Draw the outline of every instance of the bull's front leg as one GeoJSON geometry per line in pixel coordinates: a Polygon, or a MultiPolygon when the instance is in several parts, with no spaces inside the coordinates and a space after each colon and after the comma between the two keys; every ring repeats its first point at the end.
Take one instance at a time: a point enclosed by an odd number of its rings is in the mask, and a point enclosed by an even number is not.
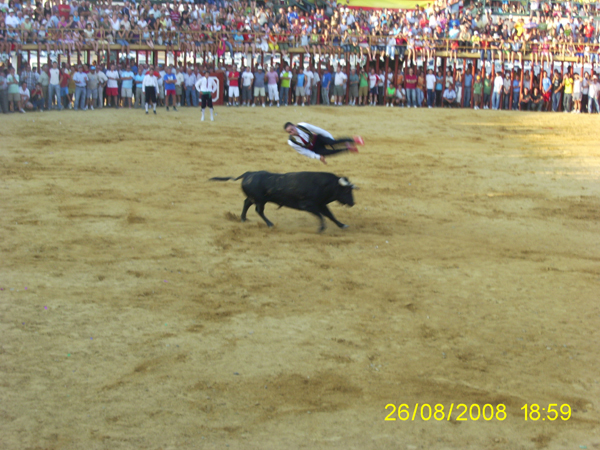
{"type": "Polygon", "coordinates": [[[246,198],[244,202],[243,210],[241,216],[241,222],[245,222],[247,220],[246,215],[249,208],[253,203],[249,198],[246,198]]]}
{"type": "Polygon", "coordinates": [[[310,205],[304,205],[301,207],[297,209],[300,209],[306,211],[316,216],[317,216],[320,221],[320,226],[318,230],[318,232],[322,232],[326,229],[326,225],[323,217],[319,209],[316,205],[308,204],[310,205]]]}
{"type": "Polygon", "coordinates": [[[347,225],[342,223],[337,220],[334,216],[329,209],[327,205],[323,205],[320,209],[321,214],[328,218],[335,223],[338,227],[342,228],[346,228],[349,226],[347,225]]]}

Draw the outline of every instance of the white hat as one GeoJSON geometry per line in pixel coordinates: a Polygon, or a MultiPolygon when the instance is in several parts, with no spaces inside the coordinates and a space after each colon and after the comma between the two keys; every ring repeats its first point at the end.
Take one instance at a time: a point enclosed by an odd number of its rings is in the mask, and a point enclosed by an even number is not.
{"type": "Polygon", "coordinates": [[[9,9],[9,13],[12,12],[14,12],[14,10],[15,9],[11,8],[9,9]]]}
{"type": "Polygon", "coordinates": [[[262,66],[260,65],[258,65],[257,68],[258,70],[262,70],[262,66]]]}

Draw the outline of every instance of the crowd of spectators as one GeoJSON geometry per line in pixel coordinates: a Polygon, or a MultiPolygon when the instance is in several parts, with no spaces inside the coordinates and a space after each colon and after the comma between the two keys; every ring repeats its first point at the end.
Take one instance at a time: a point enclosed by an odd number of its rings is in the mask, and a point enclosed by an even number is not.
{"type": "MultiPolygon", "coordinates": [[[[413,10],[351,9],[333,0],[320,0],[316,3],[303,2],[286,8],[272,2],[210,0],[152,3],[148,0],[115,4],[110,0],[62,0],[30,3],[10,0],[8,4],[0,3],[0,51],[6,60],[11,50],[19,50],[24,44],[32,44],[53,59],[58,54],[73,53],[88,49],[98,52],[118,44],[123,55],[127,54],[132,44],[144,45],[151,49],[159,45],[176,56],[183,52],[192,53],[208,51],[211,56],[221,57],[227,52],[280,52],[284,54],[291,48],[301,48],[305,51],[322,55],[357,53],[364,57],[362,61],[384,55],[406,57],[414,62],[419,57],[430,59],[440,50],[481,52],[482,58],[514,61],[530,53],[536,61],[549,60],[555,55],[577,57],[587,62],[598,59],[599,35],[594,20],[597,4],[579,4],[571,2],[552,3],[535,0],[529,1],[529,14],[525,16],[498,15],[474,2],[463,8],[454,0],[435,0],[426,7],[413,10]]],[[[504,0],[502,8],[509,10],[514,3],[504,0]]]]}
{"type": "MultiPolygon", "coordinates": [[[[226,82],[225,96],[229,105],[282,105],[293,104],[375,105],[421,107],[459,106],[486,109],[525,109],[598,112],[597,76],[590,67],[583,72],[568,64],[565,74],[552,71],[554,56],[575,57],[578,65],[600,62],[599,32],[594,21],[595,5],[530,1],[528,16],[498,15],[476,3],[464,8],[450,0],[438,0],[416,10],[355,10],[331,0],[314,3],[303,2],[285,8],[271,2],[210,1],[153,3],[148,0],[115,4],[110,1],[65,0],[38,2],[11,0],[9,4],[0,3],[0,55],[5,62],[0,67],[0,105],[4,112],[59,108],[90,109],[110,105],[142,106],[144,102],[138,86],[148,67],[128,59],[131,44],[150,50],[161,44],[176,63],[170,67],[156,67],[161,95],[165,73],[177,75],[177,105],[198,106],[198,95],[193,84],[201,69],[200,64],[182,64],[182,54],[210,56],[202,61],[223,69],[226,82]],[[469,66],[460,71],[455,64],[434,74],[433,63],[439,50],[449,51],[455,60],[459,52],[473,52],[487,60],[502,60],[502,71],[494,73],[469,66]],[[251,53],[280,53],[282,64],[258,70],[225,65],[225,55],[251,53]],[[26,62],[18,75],[10,62],[13,51],[19,52],[23,45],[34,45],[50,64],[32,69],[26,62]],[[61,54],[79,58],[83,49],[93,50],[98,60],[90,65],[59,62],[61,54]],[[399,70],[374,73],[372,59],[400,60],[399,70]],[[341,67],[340,60],[350,61],[351,54],[357,63],[348,74],[341,67]],[[304,65],[304,53],[317,62],[320,70],[304,65]],[[531,68],[525,71],[523,55],[531,55],[531,68]],[[295,61],[288,52],[295,48],[301,57],[295,61]],[[112,57],[115,45],[120,46],[116,59],[112,57]],[[322,67],[335,67],[332,74],[322,67]]],[[[518,2],[502,1],[498,9],[519,13],[518,2]]]]}
{"type": "MultiPolygon", "coordinates": [[[[462,70],[450,68],[445,72],[409,66],[406,70],[400,68],[397,72],[352,67],[348,75],[339,64],[332,73],[326,68],[320,71],[309,65],[290,68],[286,63],[263,68],[259,64],[253,72],[249,66],[240,72],[234,65],[222,68],[224,84],[223,95],[228,106],[296,106],[328,105],[406,107],[459,107],[479,109],[490,109],[580,112],[599,113],[600,84],[597,74],[585,71],[582,76],[570,65],[564,73],[543,71],[537,76],[533,71],[516,68],[511,71],[487,73],[483,70],[474,70],[471,64],[462,70]]],[[[71,66],[64,61],[60,67],[55,60],[50,68],[44,64],[39,72],[25,64],[20,75],[12,68],[0,72],[0,106],[3,112],[58,109],[91,110],[108,106],[134,108],[143,108],[145,104],[142,82],[147,71],[153,71],[158,79],[158,106],[169,106],[165,101],[165,81],[173,78],[175,87],[175,98],[171,106],[197,107],[199,102],[199,90],[197,83],[206,68],[199,65],[191,66],[136,65],[134,59],[120,63],[71,66]]]]}

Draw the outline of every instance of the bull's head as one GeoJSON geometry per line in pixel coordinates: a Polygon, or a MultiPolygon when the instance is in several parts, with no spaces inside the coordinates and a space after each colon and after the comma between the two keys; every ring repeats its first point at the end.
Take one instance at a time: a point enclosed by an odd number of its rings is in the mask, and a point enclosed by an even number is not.
{"type": "Polygon", "coordinates": [[[339,185],[343,188],[339,192],[337,200],[338,201],[343,204],[350,206],[354,206],[353,193],[352,193],[353,189],[359,189],[355,185],[350,182],[346,177],[341,177],[338,181],[339,185]]]}

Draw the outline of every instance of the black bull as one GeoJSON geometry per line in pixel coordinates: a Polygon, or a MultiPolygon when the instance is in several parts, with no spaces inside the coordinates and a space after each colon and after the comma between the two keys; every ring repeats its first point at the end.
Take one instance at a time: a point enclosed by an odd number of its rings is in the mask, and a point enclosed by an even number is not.
{"type": "Polygon", "coordinates": [[[274,225],[264,216],[264,208],[266,203],[271,202],[283,206],[312,213],[319,218],[320,222],[319,232],[325,229],[324,215],[341,228],[348,227],[336,219],[327,206],[330,202],[337,201],[350,207],[354,205],[353,192],[356,188],[347,178],[337,176],[331,173],[315,172],[303,172],[278,174],[261,171],[258,172],[247,172],[237,178],[229,177],[217,177],[209,179],[213,181],[242,180],[241,186],[246,196],[241,217],[242,222],[246,221],[246,214],[251,204],[256,204],[256,211],[270,228],[274,225]]]}

